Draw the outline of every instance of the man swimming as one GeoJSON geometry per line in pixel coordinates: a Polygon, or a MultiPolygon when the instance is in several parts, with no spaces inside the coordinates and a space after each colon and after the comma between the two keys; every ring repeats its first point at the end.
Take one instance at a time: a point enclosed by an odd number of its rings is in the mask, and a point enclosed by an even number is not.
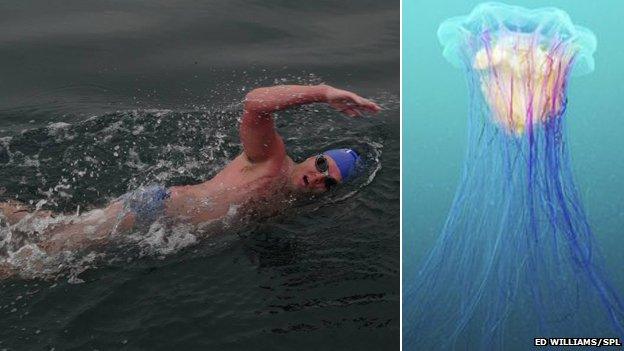
{"type": "Polygon", "coordinates": [[[4,262],[0,261],[0,277],[15,274],[12,261],[27,259],[37,253],[32,250],[40,250],[47,255],[55,255],[61,252],[79,250],[101,245],[122,234],[141,228],[147,228],[161,217],[172,223],[187,224],[201,230],[220,223],[223,219],[233,215],[259,214],[264,215],[278,211],[297,194],[321,193],[355,176],[361,158],[353,149],[334,149],[312,156],[300,163],[295,163],[286,153],[284,142],[276,130],[273,117],[274,112],[305,104],[324,103],[351,117],[358,117],[366,113],[376,113],[381,109],[378,105],[351,92],[324,85],[311,86],[284,85],[254,89],[246,95],[240,130],[243,152],[228,164],[212,179],[196,185],[166,187],[158,185],[143,187],[113,200],[106,208],[93,210],[77,216],[56,216],[50,211],[28,212],[25,206],[15,203],[0,203],[0,210],[11,227],[24,226],[24,222],[45,223],[39,234],[41,242],[25,247],[4,262]]]}

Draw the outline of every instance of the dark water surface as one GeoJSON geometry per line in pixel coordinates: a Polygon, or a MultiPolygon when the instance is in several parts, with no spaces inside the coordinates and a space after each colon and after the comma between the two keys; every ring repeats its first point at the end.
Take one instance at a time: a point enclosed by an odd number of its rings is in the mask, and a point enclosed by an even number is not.
{"type": "MultiPolygon", "coordinates": [[[[311,106],[280,114],[277,123],[290,152],[298,161],[328,147],[351,146],[366,151],[371,170],[363,179],[311,204],[298,206],[276,217],[212,238],[194,241],[179,233],[166,233],[97,257],[69,257],[55,280],[12,279],[0,283],[0,349],[130,349],[289,350],[398,349],[399,340],[399,2],[361,1],[280,1],[126,1],[0,2],[0,196],[25,202],[46,200],[45,207],[64,212],[100,207],[110,199],[147,183],[188,184],[207,180],[241,150],[236,131],[243,95],[253,87],[283,83],[326,83],[354,91],[381,104],[386,109],[376,117],[352,121],[322,106],[311,106]]],[[[1,250],[8,250],[6,231],[1,250]]]]}

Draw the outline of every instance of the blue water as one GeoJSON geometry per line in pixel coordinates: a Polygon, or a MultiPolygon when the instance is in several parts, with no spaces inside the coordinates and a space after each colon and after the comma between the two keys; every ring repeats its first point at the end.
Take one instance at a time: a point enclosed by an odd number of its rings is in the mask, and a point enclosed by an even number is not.
{"type": "MultiPolygon", "coordinates": [[[[466,133],[468,106],[468,93],[463,72],[452,67],[442,56],[436,33],[438,25],[449,17],[469,13],[479,1],[448,1],[438,1],[435,6],[418,2],[405,2],[403,10],[403,117],[403,276],[404,286],[408,285],[415,275],[419,262],[430,249],[441,231],[455,192],[466,144],[466,133]]],[[[596,236],[616,286],[624,292],[624,273],[621,268],[624,258],[622,249],[621,229],[624,225],[624,213],[622,202],[624,191],[624,160],[620,153],[624,123],[620,109],[621,81],[624,76],[624,52],[620,32],[624,4],[614,1],[602,1],[598,4],[584,1],[517,1],[512,4],[531,8],[555,5],[569,13],[574,23],[587,27],[595,33],[598,39],[595,71],[590,75],[571,78],[567,119],[570,150],[576,181],[596,236]]]]}

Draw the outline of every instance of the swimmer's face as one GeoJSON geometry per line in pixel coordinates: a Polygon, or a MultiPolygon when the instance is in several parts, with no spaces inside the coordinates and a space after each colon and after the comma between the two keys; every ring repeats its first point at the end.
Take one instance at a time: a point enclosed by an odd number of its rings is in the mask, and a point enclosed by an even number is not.
{"type": "Polygon", "coordinates": [[[296,189],[303,192],[322,193],[341,182],[341,177],[340,172],[335,162],[331,157],[324,155],[313,156],[298,164],[293,172],[291,180],[296,189]]]}

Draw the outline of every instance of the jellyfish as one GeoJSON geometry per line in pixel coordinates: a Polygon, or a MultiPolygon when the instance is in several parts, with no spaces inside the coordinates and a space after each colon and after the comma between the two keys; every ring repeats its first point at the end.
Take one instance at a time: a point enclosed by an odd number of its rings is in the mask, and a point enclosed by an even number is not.
{"type": "Polygon", "coordinates": [[[468,145],[458,187],[441,234],[406,289],[405,302],[405,345],[412,350],[458,349],[463,350],[530,350],[536,337],[623,337],[624,306],[616,288],[609,280],[604,261],[597,247],[572,174],[565,133],[568,82],[570,77],[590,73],[594,68],[593,54],[596,48],[596,38],[590,30],[573,24],[568,14],[557,8],[528,9],[497,3],[479,4],[469,15],[447,19],[439,26],[438,37],[444,48],[443,55],[453,65],[465,71],[469,88],[468,145]]]}

